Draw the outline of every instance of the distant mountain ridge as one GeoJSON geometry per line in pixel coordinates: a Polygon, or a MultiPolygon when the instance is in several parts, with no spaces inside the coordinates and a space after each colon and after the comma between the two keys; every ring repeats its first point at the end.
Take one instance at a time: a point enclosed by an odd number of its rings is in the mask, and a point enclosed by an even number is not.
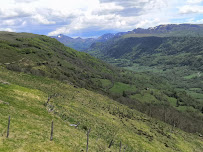
{"type": "Polygon", "coordinates": [[[82,51],[90,47],[91,45],[95,40],[96,39],[92,38],[83,39],[79,37],[77,38],[72,38],[68,36],[61,34],[57,35],[59,36],[53,36],[51,37],[57,39],[57,40],[65,45],[75,49],[79,51],[82,51]]]}
{"type": "Polygon", "coordinates": [[[92,45],[96,45],[94,43],[100,42],[104,42],[108,41],[112,39],[117,39],[123,37],[141,37],[156,36],[161,37],[182,36],[203,37],[203,24],[167,24],[165,25],[161,25],[153,27],[147,28],[148,29],[141,28],[137,28],[131,31],[125,32],[119,32],[114,34],[110,33],[107,33],[97,38],[83,38],[77,37],[79,38],[74,38],[61,34],[60,34],[56,36],[51,36],[51,37],[56,39],[60,42],[67,46],[77,50],[86,52],[92,45]]]}
{"type": "Polygon", "coordinates": [[[187,36],[196,37],[203,37],[203,24],[162,24],[164,25],[159,25],[154,27],[150,27],[146,29],[142,28],[137,28],[131,31],[126,32],[122,32],[115,34],[116,36],[114,37],[123,37],[121,36],[130,37],[146,37],[150,36],[167,37],[172,37],[170,36],[177,37],[187,36]]]}
{"type": "Polygon", "coordinates": [[[132,32],[138,34],[154,34],[167,33],[177,31],[192,31],[190,30],[195,31],[195,30],[197,31],[201,29],[201,30],[203,29],[203,25],[202,24],[196,25],[198,24],[167,24],[163,25],[160,25],[155,27],[151,27],[147,29],[138,28],[133,30],[132,32]]]}
{"type": "Polygon", "coordinates": [[[80,51],[84,51],[88,49],[93,43],[98,42],[104,42],[109,40],[110,39],[115,38],[113,37],[118,36],[121,34],[116,34],[108,33],[106,34],[105,34],[97,38],[82,38],[80,37],[74,38],[61,34],[60,34],[56,36],[51,36],[51,38],[55,38],[56,39],[60,42],[67,46],[77,50],[80,51]]]}
{"type": "MultiPolygon", "coordinates": [[[[189,37],[193,37],[197,39],[201,37],[203,37],[203,24],[169,24],[165,25],[160,25],[155,27],[151,27],[147,29],[139,28],[137,28],[131,31],[125,32],[121,32],[110,36],[108,40],[101,42],[103,41],[95,41],[91,46],[86,52],[88,52],[93,55],[96,55],[93,53],[99,53],[106,56],[117,58],[119,58],[127,53],[129,53],[133,51],[136,52],[131,57],[137,58],[137,53],[140,52],[141,54],[145,52],[152,53],[155,51],[154,53],[158,53],[155,50],[157,49],[164,43],[170,38],[173,38],[178,37],[176,41],[173,42],[174,44],[180,40],[180,42],[176,45],[180,45],[181,43],[182,47],[186,46],[188,46],[181,51],[185,51],[191,47],[188,42],[188,44],[187,45],[182,42],[188,40],[189,37]],[[147,47],[150,45],[152,47],[147,47]],[[182,40],[179,39],[181,38],[182,40]],[[151,50],[150,52],[148,51],[151,50]]],[[[198,42],[199,41],[191,41],[194,46],[197,42],[198,46],[200,46],[198,42]]],[[[201,48],[198,48],[199,51],[201,51],[201,48]]],[[[180,48],[181,46],[177,46],[180,48]]],[[[169,50],[172,51],[172,49],[169,50]]]]}

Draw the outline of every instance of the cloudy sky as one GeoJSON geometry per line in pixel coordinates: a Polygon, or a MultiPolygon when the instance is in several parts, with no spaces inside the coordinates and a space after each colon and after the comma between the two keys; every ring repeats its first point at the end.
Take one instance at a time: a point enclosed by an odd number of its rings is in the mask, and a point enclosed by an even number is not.
{"type": "Polygon", "coordinates": [[[4,31],[25,32],[48,35],[54,35],[63,34],[75,37],[79,36],[82,37],[94,37],[99,36],[105,33],[114,33],[116,32],[132,30],[139,27],[144,28],[152,27],[160,24],[177,23],[175,24],[186,23],[203,23],[203,0],[0,0],[0,31],[4,31]]]}

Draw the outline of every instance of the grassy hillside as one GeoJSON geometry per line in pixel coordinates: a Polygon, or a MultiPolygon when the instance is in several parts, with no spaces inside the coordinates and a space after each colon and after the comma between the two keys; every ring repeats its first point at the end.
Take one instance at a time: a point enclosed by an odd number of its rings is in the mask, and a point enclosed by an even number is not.
{"type": "Polygon", "coordinates": [[[98,77],[105,76],[104,73],[107,75],[113,75],[114,70],[111,69],[111,67],[97,59],[92,57],[85,53],[81,53],[74,50],[65,46],[53,38],[49,38],[49,37],[31,34],[25,33],[16,34],[18,33],[12,33],[2,32],[0,35],[0,46],[2,55],[0,57],[0,63],[4,65],[9,69],[14,71],[30,73],[36,75],[52,77],[61,80],[68,80],[72,82],[77,86],[89,88],[94,87],[91,82],[89,78],[94,77],[98,77]]]}
{"type": "Polygon", "coordinates": [[[14,33],[2,32],[0,35],[0,49],[2,56],[0,56],[0,64],[5,68],[12,71],[25,73],[33,75],[52,78],[60,81],[64,83],[74,85],[75,88],[85,88],[101,94],[103,94],[133,109],[136,109],[150,116],[166,122],[188,132],[195,132],[203,133],[202,103],[194,99],[184,92],[175,90],[174,88],[161,77],[159,77],[153,74],[133,72],[111,66],[85,53],[78,52],[70,48],[66,47],[55,39],[43,36],[25,33],[14,33]]]}
{"type": "Polygon", "coordinates": [[[104,151],[118,151],[120,147],[120,140],[122,143],[122,152],[125,148],[126,152],[138,151],[141,152],[148,151],[153,152],[164,151],[168,152],[173,151],[193,152],[194,151],[199,152],[203,151],[203,139],[196,134],[189,134],[171,126],[149,117],[137,111],[131,109],[105,96],[80,88],[76,88],[72,85],[58,81],[53,79],[47,78],[9,71],[1,66],[0,69],[0,114],[1,118],[0,125],[0,151],[68,151],[72,152],[85,151],[86,147],[86,131],[91,128],[89,143],[89,152],[104,151]],[[6,139],[7,123],[9,114],[11,116],[10,135],[6,139]],[[52,119],[54,123],[54,128],[53,141],[49,141],[50,135],[51,123],[52,119]],[[57,94],[48,102],[45,106],[49,95],[57,94]],[[76,124],[81,122],[77,129],[69,124],[76,124]],[[113,138],[113,144],[110,149],[108,146],[113,138]]]}

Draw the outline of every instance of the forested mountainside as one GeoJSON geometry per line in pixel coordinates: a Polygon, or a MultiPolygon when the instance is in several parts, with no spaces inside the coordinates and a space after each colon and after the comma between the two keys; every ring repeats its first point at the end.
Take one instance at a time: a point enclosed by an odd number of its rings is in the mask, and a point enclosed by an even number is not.
{"type": "MultiPolygon", "coordinates": [[[[128,118],[132,111],[138,110],[143,113],[142,115],[148,118],[145,114],[157,119],[153,119],[154,123],[158,119],[183,130],[192,133],[203,133],[202,103],[188,95],[186,92],[177,90],[161,77],[147,73],[134,72],[115,67],[105,63],[85,53],[79,52],[65,46],[56,40],[45,36],[26,33],[18,33],[0,32],[0,44],[1,54],[0,58],[1,68],[1,87],[2,91],[1,98],[1,107],[6,110],[1,111],[1,115],[6,119],[8,111],[13,115],[16,113],[20,113],[20,109],[26,110],[30,105],[29,113],[38,117],[42,115],[47,121],[53,118],[57,118],[59,125],[63,124],[67,122],[74,123],[81,121],[86,122],[86,127],[83,126],[79,132],[86,130],[92,125],[87,125],[92,115],[94,115],[94,119],[91,119],[91,124],[97,120],[102,122],[105,108],[110,112],[109,118],[115,115],[120,119],[124,126],[126,125],[122,120],[127,116],[129,122],[135,121],[128,118]],[[57,111],[51,113],[43,114],[46,109],[51,110],[55,109],[57,111]],[[41,113],[37,113],[37,106],[41,109],[41,113]],[[34,101],[35,109],[30,107],[34,101]],[[97,95],[103,99],[97,101],[97,95]],[[115,103],[115,106],[111,107],[111,102],[115,103]],[[90,100],[88,94],[93,94],[90,100]],[[87,113],[91,109],[93,110],[91,114],[87,113]],[[102,113],[95,113],[98,109],[102,113]],[[78,92],[83,92],[80,96],[78,92]],[[89,92],[82,87],[90,90],[89,92]],[[27,99],[30,97],[30,101],[27,99]],[[103,104],[107,104],[105,107],[103,104]],[[27,93],[22,93],[24,91],[27,93]]],[[[131,145],[128,151],[137,150],[147,150],[147,148],[139,147],[131,145]]],[[[196,144],[200,152],[202,146],[200,141],[203,139],[198,137],[196,144]]],[[[126,145],[132,144],[131,137],[121,137],[126,139],[126,145]]],[[[107,122],[99,129],[101,129],[97,134],[93,134],[93,139],[99,139],[99,133],[107,122]]],[[[22,120],[23,116],[15,115],[16,119],[20,121],[15,123],[19,125],[22,120]]],[[[109,142],[110,138],[105,137],[102,133],[102,142],[109,142]]],[[[181,146],[174,148],[168,150],[170,151],[179,150],[181,146]]],[[[2,130],[6,124],[4,120],[1,125],[2,130]]],[[[76,143],[70,142],[74,145],[81,145],[77,141],[76,143]]],[[[45,141],[46,135],[44,134],[42,141],[45,141]]],[[[107,117],[105,121],[112,122],[107,117]]],[[[119,123],[116,120],[113,126],[119,123]]],[[[100,145],[94,146],[97,150],[100,145]]],[[[136,125],[129,123],[130,127],[136,125]]],[[[58,140],[58,145],[63,144],[58,140]]],[[[64,143],[67,138],[64,135],[64,143]]],[[[117,137],[117,130],[114,137],[117,137]]],[[[141,145],[146,144],[141,141],[141,145]]],[[[68,131],[71,128],[67,126],[68,131]]],[[[5,135],[5,129],[2,134],[5,135]]],[[[13,143],[9,141],[8,145],[13,143]]],[[[15,135],[19,134],[18,130],[15,135]]],[[[115,148],[119,147],[118,143],[115,148]]],[[[4,148],[8,149],[9,145],[4,148]]],[[[36,131],[35,127],[32,131],[36,131]]],[[[68,136],[67,140],[71,140],[68,136]]],[[[6,141],[2,138],[2,142],[6,141]]],[[[22,138],[26,138],[24,135],[22,138]]]]}
{"type": "Polygon", "coordinates": [[[203,102],[203,77],[201,73],[203,72],[203,48],[202,25],[182,24],[184,25],[163,25],[148,29],[140,29],[134,30],[134,33],[130,34],[126,34],[120,37],[116,37],[111,39],[106,42],[93,43],[87,52],[92,55],[102,59],[110,63],[135,71],[142,71],[158,74],[159,76],[163,76],[172,84],[177,88],[181,90],[185,91],[198,100],[203,102]]]}

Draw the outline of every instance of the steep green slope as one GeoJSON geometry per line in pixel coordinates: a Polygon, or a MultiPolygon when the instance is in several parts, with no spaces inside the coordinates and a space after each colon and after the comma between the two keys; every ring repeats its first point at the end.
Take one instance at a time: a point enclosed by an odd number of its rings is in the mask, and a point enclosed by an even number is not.
{"type": "Polygon", "coordinates": [[[92,57],[85,53],[81,53],[74,50],[63,45],[56,40],[45,36],[36,35],[32,34],[24,33],[16,34],[18,33],[12,33],[2,32],[0,35],[0,46],[2,55],[0,57],[0,63],[6,66],[8,69],[20,72],[25,72],[37,75],[46,76],[52,77],[61,80],[68,80],[81,87],[89,88],[94,87],[91,82],[89,78],[94,77],[99,77],[107,75],[113,75],[114,70],[111,69],[111,67],[97,59],[92,57]]]}
{"type": "Polygon", "coordinates": [[[13,71],[22,72],[34,75],[48,77],[56,79],[68,84],[73,84],[76,88],[81,87],[107,95],[111,98],[121,103],[158,119],[162,120],[172,125],[176,124],[177,127],[189,132],[198,132],[202,133],[203,123],[203,119],[201,111],[202,103],[189,96],[184,92],[180,92],[176,90],[168,83],[166,83],[164,79],[155,75],[146,73],[139,73],[125,70],[113,67],[85,53],[78,52],[70,48],[66,47],[55,39],[44,36],[22,33],[19,34],[15,33],[2,32],[0,35],[0,52],[1,50],[0,62],[3,67],[13,71]],[[167,112],[167,118],[164,116],[167,112]]]}
{"type": "Polygon", "coordinates": [[[196,134],[189,134],[171,126],[151,118],[145,115],[120,104],[105,96],[80,88],[76,88],[72,85],[52,79],[9,71],[0,66],[0,114],[1,118],[0,125],[0,151],[68,151],[72,152],[85,151],[86,147],[86,131],[91,128],[89,140],[89,152],[104,151],[119,151],[120,140],[122,144],[122,152],[125,148],[126,152],[138,151],[141,152],[147,151],[154,152],[170,152],[175,151],[192,152],[194,151],[199,152],[203,151],[203,139],[196,134]],[[10,135],[6,139],[7,121],[9,115],[11,116],[10,135]],[[50,141],[51,120],[54,122],[54,128],[53,141],[50,141]],[[55,94],[55,96],[46,104],[48,96],[55,94]],[[76,128],[69,124],[76,124],[80,121],[80,125],[76,128]],[[109,149],[108,146],[113,138],[113,144],[109,149]]]}

